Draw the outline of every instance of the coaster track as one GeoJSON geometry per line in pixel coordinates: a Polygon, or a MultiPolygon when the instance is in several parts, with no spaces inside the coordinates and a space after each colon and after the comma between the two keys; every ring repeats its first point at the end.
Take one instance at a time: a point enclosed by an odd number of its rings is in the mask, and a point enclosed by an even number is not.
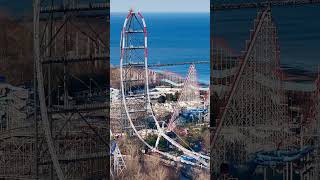
{"type": "Polygon", "coordinates": [[[121,91],[124,110],[129,123],[135,134],[140,140],[146,146],[154,152],[158,153],[169,159],[176,161],[180,161],[177,155],[172,154],[158,150],[158,145],[161,138],[163,138],[184,154],[197,160],[198,164],[197,165],[201,167],[209,168],[209,156],[194,152],[184,147],[166,134],[164,130],[160,125],[153,111],[149,93],[148,60],[147,33],[147,27],[144,18],[140,12],[136,13],[131,10],[125,20],[121,34],[121,40],[120,44],[121,50],[120,66],[121,82],[121,91]],[[148,128],[140,123],[148,119],[151,122],[155,124],[155,129],[151,130],[158,136],[155,145],[150,145],[143,137],[143,133],[140,132],[148,128]],[[130,75],[130,70],[140,68],[133,65],[136,64],[143,64],[144,66],[140,76],[135,79],[130,75]],[[134,97],[141,97],[134,100],[139,99],[143,102],[143,106],[129,106],[133,100],[132,97],[134,93],[134,97]],[[137,91],[138,84],[143,84],[143,88],[140,88],[140,91],[137,91]],[[139,118],[139,114],[141,115],[142,112],[143,116],[139,118]],[[145,128],[138,130],[141,126],[145,128]]]}

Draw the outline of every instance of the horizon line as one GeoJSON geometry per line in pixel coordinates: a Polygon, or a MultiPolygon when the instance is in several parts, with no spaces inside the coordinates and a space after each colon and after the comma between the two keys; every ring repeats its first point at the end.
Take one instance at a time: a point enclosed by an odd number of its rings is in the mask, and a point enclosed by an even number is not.
{"type": "MultiPolygon", "coordinates": [[[[141,11],[139,12],[146,13],[210,13],[210,11],[141,11]]],[[[110,11],[110,13],[127,13],[130,11],[110,11]]]]}
{"type": "MultiPolygon", "coordinates": [[[[164,13],[171,13],[169,12],[176,13],[186,13],[184,12],[189,13],[210,13],[210,9],[207,10],[209,11],[150,11],[148,10],[144,11],[140,9],[136,10],[133,11],[139,12],[137,11],[143,12],[149,12],[164,13]]],[[[129,12],[129,10],[111,10],[110,8],[110,13],[117,12],[115,13],[122,12],[120,13],[129,12]]]]}

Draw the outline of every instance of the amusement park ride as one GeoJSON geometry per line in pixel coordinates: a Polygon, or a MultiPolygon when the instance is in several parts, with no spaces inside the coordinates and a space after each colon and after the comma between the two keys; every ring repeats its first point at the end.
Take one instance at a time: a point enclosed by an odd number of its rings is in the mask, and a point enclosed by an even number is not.
{"type": "MultiPolygon", "coordinates": [[[[216,114],[210,114],[213,122],[210,155],[196,152],[168,134],[173,134],[177,128],[177,118],[182,114],[182,110],[192,107],[189,112],[199,113],[211,105],[208,97],[204,103],[200,98],[200,88],[197,81],[195,64],[209,63],[207,61],[187,62],[163,64],[149,64],[148,59],[148,29],[144,18],[140,12],[130,11],[125,20],[121,31],[120,52],[120,97],[119,116],[126,131],[140,141],[143,147],[158,155],[163,159],[186,165],[190,165],[196,169],[207,171],[211,170],[213,177],[225,177],[230,180],[234,177],[248,179],[257,171],[262,172],[264,178],[316,180],[320,179],[320,74],[315,82],[307,115],[302,117],[296,124],[288,114],[288,103],[283,86],[284,73],[280,66],[280,50],[276,25],[271,10],[272,6],[299,6],[309,4],[320,4],[320,0],[281,0],[255,3],[230,3],[212,4],[211,9],[213,13],[229,9],[258,8],[258,13],[252,30],[242,55],[238,56],[231,55],[227,57],[239,62],[235,65],[234,71],[225,71],[221,68],[220,79],[231,76],[226,84],[225,93],[219,94],[219,106],[216,114]],[[154,81],[153,67],[184,65],[191,65],[187,77],[183,82],[177,83],[168,78],[161,79],[162,82],[181,87],[181,92],[170,118],[165,121],[161,120],[155,113],[150,91],[154,81]],[[172,146],[169,151],[161,150],[158,145],[162,139],[172,146]],[[156,135],[156,142],[152,145],[146,140],[147,134],[156,135]]],[[[109,57],[107,28],[94,28],[94,21],[100,18],[105,23],[109,21],[109,2],[84,4],[77,0],[34,0],[34,87],[30,90],[32,97],[31,108],[20,108],[26,111],[31,109],[26,117],[22,116],[17,120],[8,116],[5,128],[1,123],[0,136],[0,179],[104,179],[109,173],[113,176],[120,174],[127,168],[126,159],[118,145],[115,133],[108,128],[109,91],[96,85],[95,94],[92,93],[92,83],[99,80],[92,76],[83,81],[73,70],[84,66],[94,72],[98,69],[102,69],[104,77],[110,63],[104,64],[109,57]],[[69,86],[69,82],[76,82],[84,89],[81,93],[69,86]],[[55,70],[62,73],[54,73],[55,70]]],[[[180,80],[184,78],[171,74],[180,80]]],[[[24,93],[29,93],[27,89],[24,93]]]]}
{"type": "MultiPolygon", "coordinates": [[[[109,12],[110,7],[108,0],[102,2],[70,0],[33,0],[33,21],[33,40],[34,76],[33,85],[27,87],[23,86],[15,89],[23,89],[23,93],[17,97],[19,103],[15,111],[18,113],[7,112],[6,127],[0,130],[0,179],[101,179],[109,175],[109,170],[107,171],[109,164],[109,132],[107,111],[109,106],[108,102],[109,98],[105,88],[94,85],[94,92],[92,84],[99,81],[97,70],[103,72],[101,76],[105,78],[105,74],[108,70],[109,48],[108,50],[109,12]]],[[[109,84],[104,80],[100,80],[101,84],[109,84]]]]}
{"type": "Polygon", "coordinates": [[[183,86],[182,91],[179,97],[177,104],[174,108],[173,113],[169,121],[168,128],[171,132],[172,131],[174,130],[176,126],[176,122],[175,122],[181,111],[183,107],[201,107],[200,93],[199,90],[196,74],[196,70],[194,65],[190,65],[189,72],[183,86]]]}
{"type": "MultiPolygon", "coordinates": [[[[121,39],[120,46],[121,50],[120,67],[122,110],[122,117],[127,120],[127,124],[133,131],[133,135],[139,138],[141,142],[153,152],[155,152],[161,155],[165,158],[174,161],[184,163],[188,162],[199,168],[209,169],[209,156],[199,153],[198,153],[186,148],[175,140],[167,135],[169,125],[167,127],[166,122],[158,121],[153,109],[149,89],[150,78],[149,80],[150,71],[148,68],[148,36],[145,20],[141,13],[131,10],[125,20],[121,34],[121,39]],[[168,142],[178,150],[182,152],[185,156],[179,156],[172,153],[159,150],[158,146],[161,138],[162,138],[168,142]],[[154,145],[148,143],[145,138],[145,131],[152,132],[157,135],[157,139],[154,145]],[[131,75],[139,69],[139,75],[131,75]],[[194,160],[195,162],[190,163],[187,158],[194,160]],[[155,125],[152,127],[149,126],[150,123],[155,125]]],[[[195,69],[194,65],[191,65],[187,79],[184,86],[185,91],[182,90],[182,94],[179,102],[187,101],[193,98],[193,103],[197,102],[200,106],[199,88],[196,82],[195,69]]],[[[179,112],[178,107],[176,107],[174,112],[179,112]]],[[[172,125],[173,125],[174,117],[170,123],[172,125]]]]}
{"type": "MultiPolygon", "coordinates": [[[[249,39],[246,43],[245,49],[239,59],[239,65],[233,65],[234,72],[216,68],[220,72],[219,77],[212,77],[218,79],[226,79],[231,77],[225,89],[225,93],[219,94],[219,110],[215,111],[213,122],[213,137],[211,140],[211,176],[218,177],[237,177],[241,179],[251,178],[257,170],[262,173],[264,179],[270,178],[281,179],[319,179],[319,124],[320,118],[316,115],[320,113],[319,105],[319,88],[318,83],[313,90],[314,94],[310,105],[311,109],[307,119],[301,119],[301,123],[297,126],[289,117],[288,110],[288,103],[285,94],[283,80],[285,76],[280,67],[280,50],[278,42],[277,31],[272,15],[271,10],[271,6],[297,6],[309,4],[319,4],[320,1],[291,1],[267,1],[255,3],[211,3],[211,13],[218,13],[225,10],[248,8],[258,8],[258,15],[254,22],[254,26],[249,39]],[[227,163],[229,167],[228,170],[221,170],[227,163]],[[299,127],[299,131],[295,130],[299,127]]],[[[213,54],[214,63],[218,58],[218,54],[213,54]]],[[[214,14],[212,20],[212,25],[214,28],[214,14]]]]}

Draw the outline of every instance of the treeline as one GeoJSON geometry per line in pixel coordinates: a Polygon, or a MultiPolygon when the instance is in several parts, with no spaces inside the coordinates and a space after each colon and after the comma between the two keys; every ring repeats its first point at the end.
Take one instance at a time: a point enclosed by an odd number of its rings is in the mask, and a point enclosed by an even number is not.
{"type": "Polygon", "coordinates": [[[167,101],[177,101],[179,99],[180,93],[176,92],[175,94],[167,93],[169,94],[162,95],[158,98],[158,102],[161,103],[165,103],[167,101]]]}

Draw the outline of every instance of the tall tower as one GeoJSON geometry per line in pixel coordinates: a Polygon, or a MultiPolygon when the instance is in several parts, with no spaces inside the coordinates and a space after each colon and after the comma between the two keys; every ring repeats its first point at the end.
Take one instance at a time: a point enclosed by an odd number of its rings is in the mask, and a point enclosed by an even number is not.
{"type": "MultiPolygon", "coordinates": [[[[121,91],[126,95],[132,96],[132,99],[127,101],[127,106],[132,109],[131,115],[136,126],[139,129],[147,128],[147,123],[144,118],[147,108],[145,105],[147,101],[147,95],[145,91],[147,87],[145,85],[145,81],[148,75],[144,71],[147,65],[147,58],[148,54],[147,43],[147,38],[146,25],[141,14],[135,12],[131,9],[128,15],[125,20],[121,34],[121,42],[120,42],[122,65],[123,76],[121,76],[124,88],[121,91]]],[[[123,104],[122,107],[122,111],[123,125],[125,130],[132,134],[132,132],[129,128],[130,126],[127,120],[127,115],[123,104]]]]}

